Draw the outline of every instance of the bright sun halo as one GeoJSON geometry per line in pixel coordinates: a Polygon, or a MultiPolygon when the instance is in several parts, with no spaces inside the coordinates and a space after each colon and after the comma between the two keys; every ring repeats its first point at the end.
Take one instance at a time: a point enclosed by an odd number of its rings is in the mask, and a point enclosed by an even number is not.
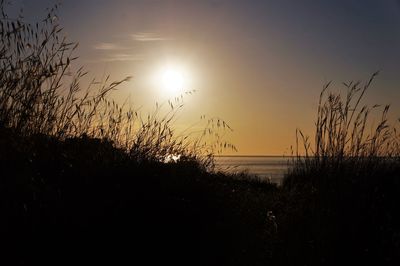
{"type": "Polygon", "coordinates": [[[175,67],[169,66],[171,67],[167,67],[162,71],[161,76],[161,84],[162,88],[168,92],[170,94],[175,94],[179,93],[183,91],[185,86],[186,86],[186,76],[183,70],[177,67],[175,67]]]}

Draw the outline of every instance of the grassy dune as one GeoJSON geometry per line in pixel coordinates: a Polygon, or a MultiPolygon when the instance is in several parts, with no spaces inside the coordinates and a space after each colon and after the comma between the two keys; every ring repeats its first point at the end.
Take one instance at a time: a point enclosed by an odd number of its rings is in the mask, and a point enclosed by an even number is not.
{"type": "Polygon", "coordinates": [[[247,260],[264,254],[259,251],[269,246],[263,242],[265,234],[271,233],[265,223],[266,213],[272,206],[273,198],[277,189],[275,185],[258,183],[245,178],[209,173],[196,161],[183,161],[168,164],[151,161],[136,162],[124,152],[114,148],[110,144],[92,139],[77,138],[59,141],[46,136],[18,137],[3,129],[1,135],[3,149],[1,155],[1,187],[2,215],[2,241],[10,249],[11,259],[20,260],[25,263],[55,260],[59,263],[69,263],[82,257],[88,261],[137,261],[141,258],[152,261],[162,258],[166,261],[195,264],[226,263],[237,260],[245,264],[247,260]]]}

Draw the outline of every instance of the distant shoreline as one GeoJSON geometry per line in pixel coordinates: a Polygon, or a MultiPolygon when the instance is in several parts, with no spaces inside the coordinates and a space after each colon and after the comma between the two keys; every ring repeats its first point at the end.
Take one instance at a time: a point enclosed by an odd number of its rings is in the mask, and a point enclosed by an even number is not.
{"type": "MultiPolygon", "coordinates": [[[[295,156],[281,155],[214,155],[214,157],[250,157],[269,158],[296,158],[298,157],[305,158],[308,156],[299,156],[293,155],[295,156]]],[[[378,158],[385,159],[383,158],[394,159],[400,159],[400,157],[396,156],[377,156],[373,158],[378,158]]],[[[371,158],[367,156],[366,156],[362,158],[371,158]]],[[[311,158],[314,156],[309,156],[307,157],[311,158]]],[[[347,157],[345,158],[349,158],[351,157],[347,157]]]]}
{"type": "Polygon", "coordinates": [[[213,157],[286,157],[288,158],[297,157],[295,156],[279,155],[216,155],[213,157]]]}

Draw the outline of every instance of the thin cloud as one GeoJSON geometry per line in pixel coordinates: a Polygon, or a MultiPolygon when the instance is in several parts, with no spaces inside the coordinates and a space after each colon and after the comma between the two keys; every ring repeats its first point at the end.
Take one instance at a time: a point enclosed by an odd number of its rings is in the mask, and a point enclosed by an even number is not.
{"type": "Polygon", "coordinates": [[[102,59],[101,61],[106,62],[124,61],[139,61],[143,60],[143,56],[140,54],[128,54],[121,53],[117,54],[113,54],[107,57],[102,59]]]}
{"type": "Polygon", "coordinates": [[[141,54],[131,52],[132,49],[127,46],[117,43],[104,42],[100,42],[93,46],[94,49],[103,51],[105,51],[100,54],[103,55],[97,58],[99,59],[88,60],[91,62],[110,62],[135,61],[139,61],[143,60],[143,55],[141,54]]]}
{"type": "Polygon", "coordinates": [[[94,46],[94,49],[99,50],[118,50],[122,48],[116,44],[112,43],[107,43],[101,42],[103,43],[99,43],[94,46]]]}
{"type": "Polygon", "coordinates": [[[131,35],[134,40],[137,41],[144,42],[161,41],[169,40],[169,38],[164,37],[152,32],[139,32],[131,35]]]}
{"type": "Polygon", "coordinates": [[[144,57],[142,54],[124,54],[120,53],[122,54],[111,54],[107,56],[98,58],[97,59],[91,58],[89,58],[85,59],[85,62],[90,63],[95,63],[114,62],[121,62],[138,61],[142,61],[144,57]]]}

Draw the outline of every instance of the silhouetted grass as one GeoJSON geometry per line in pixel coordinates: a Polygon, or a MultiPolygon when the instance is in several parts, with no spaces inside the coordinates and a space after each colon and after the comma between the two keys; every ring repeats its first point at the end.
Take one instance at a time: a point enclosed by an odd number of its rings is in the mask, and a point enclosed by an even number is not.
{"type": "Polygon", "coordinates": [[[371,112],[379,107],[378,105],[371,107],[361,106],[363,97],[377,74],[376,72],[364,86],[359,83],[344,83],[347,93],[344,98],[338,93],[330,92],[326,97],[330,83],[325,86],[321,93],[318,108],[314,143],[310,143],[310,139],[298,130],[297,144],[302,143],[304,154],[300,154],[300,147],[295,148],[297,155],[293,167],[283,181],[283,189],[291,201],[287,210],[285,221],[288,231],[286,235],[288,250],[294,250],[294,246],[298,247],[296,252],[291,253],[289,261],[315,265],[324,264],[336,265],[344,262],[362,264],[396,265],[399,261],[400,247],[400,217],[396,204],[400,199],[400,162],[399,135],[395,125],[390,125],[387,118],[389,106],[384,106],[378,121],[373,124],[375,116],[371,116],[371,112]],[[292,231],[298,227],[300,231],[292,231]]]}
{"type": "Polygon", "coordinates": [[[92,80],[86,89],[81,88],[81,80],[87,74],[82,67],[75,72],[71,70],[77,67],[73,64],[77,59],[73,54],[78,45],[62,36],[63,29],[59,26],[56,14],[57,5],[51,9],[44,20],[33,25],[24,21],[23,17],[9,18],[6,11],[7,5],[2,1],[0,7],[1,14],[0,27],[0,126],[9,129],[22,136],[44,134],[62,140],[69,138],[89,137],[107,141],[117,148],[124,149],[133,159],[161,161],[171,155],[181,155],[182,159],[192,159],[203,163],[205,167],[213,166],[212,154],[225,148],[236,149],[233,145],[223,140],[221,133],[232,129],[222,119],[201,117],[205,124],[202,132],[188,132],[183,135],[176,131],[173,126],[178,112],[182,109],[184,96],[194,92],[190,91],[170,101],[163,107],[157,104],[153,113],[146,115],[142,114],[132,106],[126,104],[120,105],[113,101],[108,95],[122,83],[128,81],[130,77],[111,83],[108,76],[101,81],[92,80]]]}

